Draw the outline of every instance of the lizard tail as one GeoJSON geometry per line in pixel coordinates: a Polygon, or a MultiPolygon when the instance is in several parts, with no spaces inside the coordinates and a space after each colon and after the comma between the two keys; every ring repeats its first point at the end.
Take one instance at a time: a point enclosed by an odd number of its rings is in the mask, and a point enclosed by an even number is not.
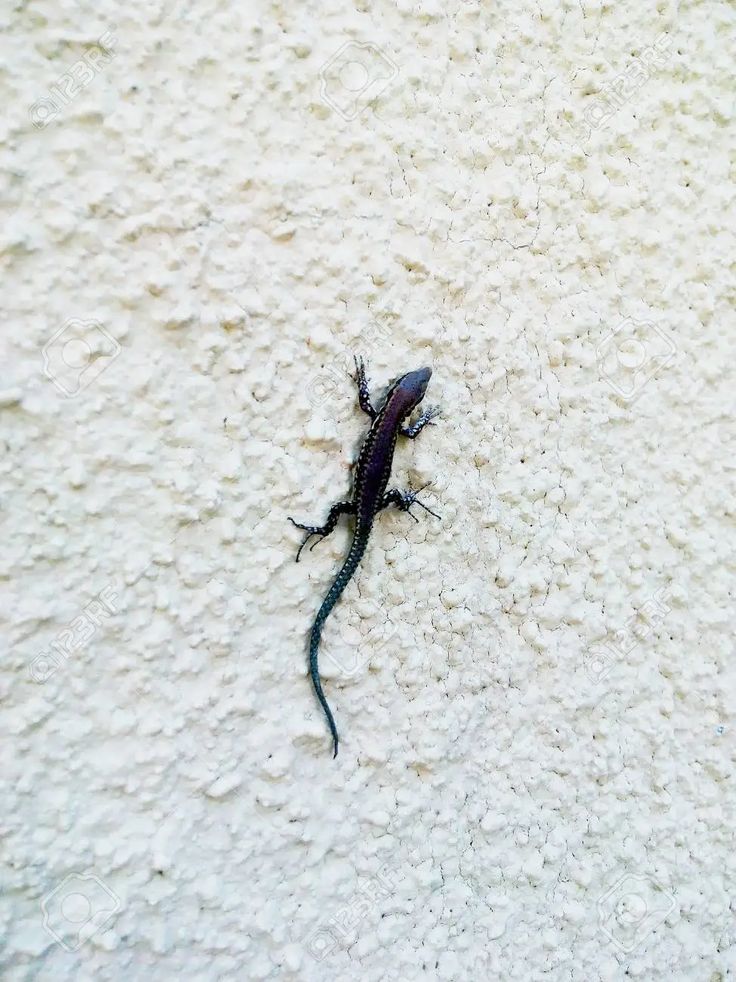
{"type": "Polygon", "coordinates": [[[311,631],[309,649],[309,669],[315,692],[325,714],[333,742],[333,759],[338,755],[339,738],[334,718],[322,688],[318,666],[318,653],[322,629],[327,618],[342,594],[355,571],[365,551],[367,544],[367,536],[360,536],[356,534],[344,563],[326,596],[317,614],[311,631]]]}
{"type": "Polygon", "coordinates": [[[333,743],[333,759],[337,756],[339,743],[339,738],[333,715],[323,691],[317,665],[317,652],[319,641],[318,637],[315,646],[314,639],[314,628],[310,642],[310,671],[313,684],[316,694],[326,717],[331,734],[333,743]]]}

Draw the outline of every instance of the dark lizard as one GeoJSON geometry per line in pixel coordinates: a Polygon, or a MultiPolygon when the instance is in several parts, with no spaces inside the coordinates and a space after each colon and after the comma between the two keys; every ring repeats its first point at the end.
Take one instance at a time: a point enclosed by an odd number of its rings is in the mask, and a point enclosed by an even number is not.
{"type": "Polygon", "coordinates": [[[311,630],[309,645],[309,668],[316,695],[325,713],[332,737],[334,749],[333,758],[337,756],[339,740],[335,722],[322,688],[318,670],[318,651],[323,626],[354,573],[365,551],[377,512],[393,504],[417,520],[410,510],[413,504],[419,505],[436,517],[440,517],[420,501],[415,490],[402,491],[396,488],[387,490],[398,433],[413,439],[440,411],[438,407],[428,408],[413,424],[405,425],[405,421],[423,399],[432,373],[429,367],[404,374],[391,385],[380,410],[376,411],[371,402],[363,360],[355,357],[359,405],[373,422],[363,442],[354,472],[352,499],[333,504],[324,526],[311,526],[289,519],[294,525],[308,533],[297,553],[296,560],[313,534],[324,538],[335,529],[340,514],[355,515],[355,525],[351,544],[343,565],[326,596],[317,614],[311,630]]]}

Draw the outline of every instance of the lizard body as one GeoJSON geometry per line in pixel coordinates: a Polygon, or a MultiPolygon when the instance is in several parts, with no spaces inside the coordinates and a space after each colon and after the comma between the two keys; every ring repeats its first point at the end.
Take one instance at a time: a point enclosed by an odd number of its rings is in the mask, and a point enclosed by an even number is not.
{"type": "Polygon", "coordinates": [[[321,605],[312,626],[309,643],[309,666],[312,683],[329,725],[334,747],[333,757],[337,756],[339,739],[334,719],[323,691],[318,669],[318,652],[323,626],[356,570],[366,549],[377,512],[392,504],[409,513],[412,505],[417,504],[435,514],[418,500],[416,491],[387,490],[398,434],[414,439],[426,424],[440,413],[436,406],[423,412],[413,424],[405,425],[405,421],[422,400],[432,373],[428,367],[404,374],[392,384],[379,411],[371,403],[363,360],[356,358],[356,377],[360,407],[373,421],[364,440],[355,467],[352,499],[333,504],[324,526],[310,526],[290,520],[297,527],[308,532],[297,553],[297,562],[304,546],[313,534],[324,538],[333,531],[341,514],[355,515],[354,532],[349,550],[342,566],[321,605]]]}

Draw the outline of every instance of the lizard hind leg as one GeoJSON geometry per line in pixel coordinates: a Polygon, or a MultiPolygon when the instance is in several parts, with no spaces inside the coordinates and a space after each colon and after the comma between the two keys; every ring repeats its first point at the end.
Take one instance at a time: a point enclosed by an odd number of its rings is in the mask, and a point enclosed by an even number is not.
{"type": "Polygon", "coordinates": [[[312,536],[319,536],[316,542],[310,547],[310,551],[323,538],[330,534],[336,527],[338,519],[341,514],[355,514],[355,506],[353,502],[347,501],[341,501],[333,505],[323,526],[315,526],[299,523],[289,516],[288,519],[296,527],[308,533],[299,548],[296,557],[296,562],[298,562],[302,550],[312,536]]]}

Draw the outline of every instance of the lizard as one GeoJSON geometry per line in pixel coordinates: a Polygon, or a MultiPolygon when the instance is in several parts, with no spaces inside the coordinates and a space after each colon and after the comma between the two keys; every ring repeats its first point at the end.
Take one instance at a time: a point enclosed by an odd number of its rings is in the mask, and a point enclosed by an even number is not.
{"type": "Polygon", "coordinates": [[[335,721],[322,688],[318,667],[318,653],[323,626],[356,570],[366,549],[376,516],[384,508],[394,505],[418,521],[410,510],[415,503],[436,517],[440,517],[418,499],[417,494],[425,489],[403,491],[397,488],[387,490],[398,434],[414,440],[424,427],[440,414],[439,407],[434,406],[427,409],[411,424],[408,418],[424,397],[432,372],[428,366],[405,374],[394,381],[389,388],[380,410],[376,410],[372,403],[363,359],[355,355],[355,381],[357,385],[359,407],[370,417],[371,425],[364,439],[354,469],[352,498],[334,503],[323,526],[309,525],[297,522],[289,516],[289,521],[307,534],[296,554],[297,563],[304,547],[313,536],[320,536],[311,548],[334,530],[341,515],[351,515],[355,518],[352,540],[343,564],[317,612],[309,637],[309,669],[314,690],[326,717],[333,743],[333,759],[337,756],[339,739],[335,721]]]}

